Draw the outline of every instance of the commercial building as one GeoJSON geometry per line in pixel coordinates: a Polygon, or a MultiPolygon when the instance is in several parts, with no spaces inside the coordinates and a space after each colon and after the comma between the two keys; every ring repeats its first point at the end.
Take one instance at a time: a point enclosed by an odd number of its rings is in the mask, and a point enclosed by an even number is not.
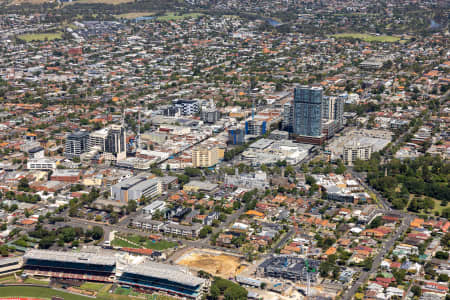
{"type": "Polygon", "coordinates": [[[50,178],[51,180],[58,181],[73,183],[77,183],[81,178],[81,171],[76,169],[55,169],[50,178]]]}
{"type": "Polygon", "coordinates": [[[241,276],[236,276],[236,282],[237,282],[242,285],[247,286],[256,287],[254,288],[259,288],[261,287],[263,282],[259,280],[247,277],[241,276]]]}
{"type": "Polygon", "coordinates": [[[192,151],[192,163],[193,167],[210,167],[216,165],[219,161],[219,150],[217,147],[209,146],[196,146],[192,151]]]}
{"type": "Polygon", "coordinates": [[[262,164],[270,165],[275,163],[278,161],[286,160],[290,164],[296,164],[303,160],[310,152],[314,146],[302,143],[298,143],[288,140],[259,139],[259,140],[250,145],[248,149],[243,152],[241,158],[254,166],[258,166],[262,164]]]}
{"type": "Polygon", "coordinates": [[[190,274],[188,270],[179,266],[169,265],[152,262],[148,262],[137,266],[130,266],[125,269],[118,280],[119,284],[136,287],[142,289],[152,291],[165,292],[169,294],[187,298],[188,299],[201,299],[206,292],[208,291],[209,283],[206,279],[200,278],[190,274]]]}
{"type": "Polygon", "coordinates": [[[276,130],[274,130],[270,132],[269,138],[275,140],[287,140],[289,137],[289,133],[286,131],[276,130]]]}
{"type": "Polygon", "coordinates": [[[246,174],[239,174],[236,167],[236,175],[231,175],[225,174],[224,184],[227,186],[236,187],[241,187],[251,189],[255,188],[264,190],[270,186],[266,173],[262,171],[258,171],[254,173],[246,174]]]}
{"type": "Polygon", "coordinates": [[[159,200],[157,200],[148,205],[143,208],[143,214],[148,215],[152,215],[157,211],[158,211],[162,212],[166,207],[166,202],[159,200]]]}
{"type": "Polygon", "coordinates": [[[112,186],[111,187],[111,196],[113,200],[121,202],[127,202],[131,200],[137,201],[143,197],[148,198],[152,198],[157,196],[161,194],[162,192],[161,182],[157,179],[148,179],[144,176],[135,176],[122,181],[112,186]]]}
{"type": "Polygon", "coordinates": [[[362,144],[358,142],[351,142],[353,143],[346,144],[344,147],[343,155],[344,163],[349,165],[353,165],[353,162],[357,160],[369,160],[373,151],[373,145],[371,144],[362,144]]]}
{"type": "Polygon", "coordinates": [[[188,192],[200,192],[202,191],[207,192],[211,192],[215,190],[218,186],[217,184],[206,181],[199,181],[193,180],[195,181],[191,181],[183,186],[183,190],[187,191],[188,192]]]}
{"type": "Polygon", "coordinates": [[[31,159],[35,159],[44,158],[44,148],[39,146],[28,150],[28,154],[31,159]]]}
{"type": "Polygon", "coordinates": [[[49,158],[39,158],[37,159],[29,159],[27,162],[27,169],[30,170],[55,170],[57,165],[56,160],[49,158]]]}
{"type": "Polygon", "coordinates": [[[43,250],[31,249],[24,256],[24,270],[25,274],[62,278],[84,280],[90,281],[111,282],[115,280],[115,271],[116,263],[115,259],[108,256],[99,255],[90,253],[83,253],[67,252],[43,250]]]}
{"type": "Polygon", "coordinates": [[[88,151],[89,133],[86,131],[78,131],[71,133],[66,137],[65,150],[64,155],[68,158],[72,158],[76,157],[79,158],[81,154],[86,152],[88,151]]]}
{"type": "Polygon", "coordinates": [[[322,132],[322,97],[323,90],[319,87],[300,86],[294,89],[293,112],[293,132],[298,141],[307,143],[318,144],[322,144],[324,140],[322,132]]]}
{"type": "Polygon", "coordinates": [[[245,144],[245,133],[244,129],[237,128],[235,129],[230,129],[228,132],[228,143],[232,145],[240,145],[245,144]]]}
{"type": "Polygon", "coordinates": [[[141,134],[141,140],[145,142],[147,142],[145,141],[158,144],[162,144],[164,143],[168,140],[169,136],[167,133],[161,132],[147,132],[143,134],[141,134]]]}
{"type": "Polygon", "coordinates": [[[27,140],[24,144],[20,145],[20,151],[25,152],[27,152],[32,149],[37,147],[41,147],[41,144],[37,141],[33,140],[29,141],[27,140]]]}
{"type": "Polygon", "coordinates": [[[123,160],[116,162],[115,166],[119,168],[129,169],[138,170],[148,170],[150,169],[152,164],[156,162],[156,159],[152,160],[147,159],[138,157],[130,157],[123,160]]]}

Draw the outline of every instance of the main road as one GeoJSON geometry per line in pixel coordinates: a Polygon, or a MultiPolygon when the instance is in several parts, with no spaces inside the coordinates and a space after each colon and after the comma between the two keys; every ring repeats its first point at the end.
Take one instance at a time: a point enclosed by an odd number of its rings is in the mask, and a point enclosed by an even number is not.
{"type": "Polygon", "coordinates": [[[369,276],[376,273],[383,259],[393,246],[394,244],[399,238],[408,228],[414,216],[410,215],[406,215],[402,222],[400,226],[391,237],[390,239],[385,242],[376,257],[374,258],[371,269],[368,271],[364,271],[360,276],[357,281],[353,283],[353,284],[344,294],[341,299],[344,300],[351,300],[357,291],[360,286],[361,286],[368,280],[369,276]]]}

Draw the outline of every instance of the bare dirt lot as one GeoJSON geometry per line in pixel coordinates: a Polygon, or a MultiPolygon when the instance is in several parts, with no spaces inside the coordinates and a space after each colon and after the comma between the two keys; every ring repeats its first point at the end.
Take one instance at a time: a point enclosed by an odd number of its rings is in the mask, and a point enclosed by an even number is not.
{"type": "Polygon", "coordinates": [[[175,263],[186,266],[196,270],[202,270],[211,274],[219,276],[226,278],[233,277],[241,273],[241,272],[249,265],[239,258],[240,257],[225,254],[219,251],[192,249],[179,258],[175,263]]]}

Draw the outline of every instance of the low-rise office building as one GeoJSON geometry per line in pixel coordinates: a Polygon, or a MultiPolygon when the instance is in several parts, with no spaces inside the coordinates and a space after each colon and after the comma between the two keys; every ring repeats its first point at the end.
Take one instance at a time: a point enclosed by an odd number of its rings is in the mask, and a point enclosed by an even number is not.
{"type": "Polygon", "coordinates": [[[49,158],[38,158],[36,159],[29,159],[27,162],[27,169],[30,170],[52,170],[56,169],[57,165],[57,164],[56,160],[49,158]]]}
{"type": "Polygon", "coordinates": [[[130,178],[111,186],[111,196],[113,200],[121,202],[127,202],[131,200],[139,201],[143,197],[148,198],[152,198],[157,196],[161,194],[162,192],[161,182],[157,179],[148,179],[144,176],[136,176],[131,178],[130,178]]]}

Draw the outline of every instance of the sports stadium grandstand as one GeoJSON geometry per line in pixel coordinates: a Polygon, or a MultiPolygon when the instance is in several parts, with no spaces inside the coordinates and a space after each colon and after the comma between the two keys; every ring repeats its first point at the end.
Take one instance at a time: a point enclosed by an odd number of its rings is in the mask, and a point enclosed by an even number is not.
{"type": "Polygon", "coordinates": [[[132,286],[144,290],[164,292],[170,295],[174,295],[191,299],[201,299],[204,292],[207,292],[209,284],[207,280],[194,276],[185,268],[178,266],[168,265],[159,263],[149,262],[144,264],[128,266],[119,278],[117,283],[127,286],[132,286]]]}
{"type": "Polygon", "coordinates": [[[59,252],[57,251],[41,250],[34,249],[27,252],[24,256],[24,272],[30,275],[49,276],[47,277],[104,282],[114,282],[115,278],[115,272],[116,262],[114,257],[104,256],[95,254],[87,253],[59,252]]]}

